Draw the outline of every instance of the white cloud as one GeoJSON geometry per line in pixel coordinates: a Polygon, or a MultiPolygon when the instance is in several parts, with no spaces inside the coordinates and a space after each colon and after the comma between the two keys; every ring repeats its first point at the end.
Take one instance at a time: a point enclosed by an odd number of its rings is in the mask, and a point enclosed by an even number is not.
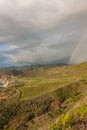
{"type": "Polygon", "coordinates": [[[9,49],[14,50],[14,49],[18,49],[18,46],[12,45],[9,47],[9,49]]]}

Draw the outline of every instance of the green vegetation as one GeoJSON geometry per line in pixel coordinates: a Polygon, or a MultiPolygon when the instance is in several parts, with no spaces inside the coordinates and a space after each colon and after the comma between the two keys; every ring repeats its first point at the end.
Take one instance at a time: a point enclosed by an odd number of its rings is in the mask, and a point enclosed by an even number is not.
{"type": "Polygon", "coordinates": [[[87,92],[87,75],[86,71],[87,67],[87,63],[83,63],[83,64],[71,66],[65,66],[59,67],[55,66],[45,67],[40,66],[36,67],[35,66],[31,67],[18,68],[12,69],[4,70],[2,74],[4,75],[5,74],[14,75],[13,79],[10,79],[10,87],[6,88],[0,89],[0,129],[3,130],[75,130],[80,129],[82,125],[82,130],[86,127],[87,123],[87,92]]]}
{"type": "Polygon", "coordinates": [[[87,116],[87,103],[84,102],[84,103],[80,105],[80,102],[77,107],[76,105],[76,107],[72,109],[68,112],[67,113],[60,116],[58,122],[53,126],[52,130],[62,130],[67,128],[72,130],[74,127],[74,125],[75,127],[77,123],[81,123],[79,124],[78,125],[79,128],[79,125],[83,124],[83,128],[86,128],[87,121],[85,120],[87,116]]]}
{"type": "Polygon", "coordinates": [[[37,97],[38,97],[45,94],[53,91],[59,88],[60,87],[65,86],[63,85],[67,83],[61,83],[60,81],[60,83],[57,81],[52,81],[54,82],[48,81],[44,82],[46,81],[42,82],[38,81],[39,82],[33,82],[36,84],[32,84],[30,88],[30,84],[28,88],[28,86],[18,88],[22,93],[21,98],[22,100],[31,99],[37,97]]]}

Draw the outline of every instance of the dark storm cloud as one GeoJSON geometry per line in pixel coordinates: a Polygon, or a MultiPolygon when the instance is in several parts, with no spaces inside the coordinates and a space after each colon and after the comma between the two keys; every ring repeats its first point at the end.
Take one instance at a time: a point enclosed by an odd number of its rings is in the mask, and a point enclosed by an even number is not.
{"type": "MultiPolygon", "coordinates": [[[[5,61],[10,63],[10,61],[14,63],[20,63],[18,62],[29,63],[35,63],[46,62],[61,61],[68,62],[70,58],[75,49],[80,42],[84,37],[85,34],[86,36],[87,28],[87,1],[85,0],[54,0],[7,0],[1,0],[0,3],[0,56],[0,63],[5,61]],[[2,47],[2,45],[6,46],[7,47],[2,47]]],[[[85,41],[82,46],[84,46],[80,50],[80,52],[78,50],[70,61],[72,63],[82,61],[86,59],[87,57],[85,53],[84,57],[86,58],[81,58],[82,60],[79,59],[79,53],[84,53],[84,47],[87,48],[86,41],[85,41]]]]}

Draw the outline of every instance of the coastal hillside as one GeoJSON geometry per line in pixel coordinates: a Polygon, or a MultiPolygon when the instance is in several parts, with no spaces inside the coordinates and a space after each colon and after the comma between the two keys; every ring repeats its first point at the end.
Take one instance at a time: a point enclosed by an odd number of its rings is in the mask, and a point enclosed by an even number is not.
{"type": "Polygon", "coordinates": [[[41,65],[35,66],[28,66],[16,68],[17,67],[7,68],[3,68],[0,72],[0,81],[2,85],[2,79],[4,80],[3,85],[0,89],[0,130],[86,130],[87,128],[87,62],[79,64],[70,66],[64,65],[60,66],[56,65],[40,66],[41,65]],[[5,81],[10,83],[5,88],[4,85],[5,81]]]}

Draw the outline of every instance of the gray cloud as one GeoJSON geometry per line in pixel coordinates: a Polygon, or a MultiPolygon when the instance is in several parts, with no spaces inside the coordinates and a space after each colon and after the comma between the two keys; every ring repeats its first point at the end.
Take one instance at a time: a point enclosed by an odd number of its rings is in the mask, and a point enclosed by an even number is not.
{"type": "Polygon", "coordinates": [[[81,40],[87,37],[83,35],[86,35],[87,29],[87,1],[85,0],[43,0],[7,0],[1,0],[0,3],[0,63],[7,64],[7,62],[12,64],[17,63],[32,63],[51,62],[56,61],[61,62],[59,61],[65,62],[76,63],[80,62],[85,61],[87,57],[86,55],[87,53],[83,51],[87,49],[86,40],[81,40]],[[79,43],[82,44],[78,47],[77,47],[79,43]],[[77,50],[74,48],[78,48],[77,50]],[[76,50],[75,54],[74,50],[76,50]],[[81,56],[78,54],[82,54],[81,56]]]}

